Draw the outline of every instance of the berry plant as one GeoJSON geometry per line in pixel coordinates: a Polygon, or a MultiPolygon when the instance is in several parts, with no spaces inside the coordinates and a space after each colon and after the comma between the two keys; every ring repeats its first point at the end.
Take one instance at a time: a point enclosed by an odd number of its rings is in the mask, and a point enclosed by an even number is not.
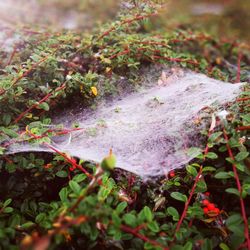
{"type": "Polygon", "coordinates": [[[203,148],[190,148],[189,151],[198,153],[196,158],[182,169],[172,170],[165,176],[146,182],[134,175],[116,168],[116,156],[107,148],[107,155],[101,163],[86,162],[59,151],[50,144],[52,136],[64,135],[82,129],[76,126],[70,129],[51,126],[51,117],[65,106],[81,102],[85,106],[92,105],[115,92],[117,79],[124,76],[132,86],[140,83],[140,68],[155,64],[176,65],[206,74],[214,78],[235,83],[242,81],[249,81],[249,70],[250,55],[248,45],[239,41],[227,41],[202,32],[187,28],[165,29],[164,23],[165,17],[160,14],[165,2],[140,0],[142,1],[129,1],[129,7],[121,9],[113,20],[83,33],[68,31],[50,32],[20,28],[14,32],[21,38],[14,43],[12,52],[0,51],[0,188],[0,249],[149,249],[182,250],[201,249],[250,249],[250,158],[249,154],[250,142],[249,138],[250,120],[250,89],[246,84],[240,96],[233,102],[227,104],[227,114],[222,117],[215,115],[212,111],[209,128],[201,133],[207,137],[203,148]],[[6,154],[11,143],[25,142],[38,143],[50,149],[54,153],[30,153],[6,154]]]}

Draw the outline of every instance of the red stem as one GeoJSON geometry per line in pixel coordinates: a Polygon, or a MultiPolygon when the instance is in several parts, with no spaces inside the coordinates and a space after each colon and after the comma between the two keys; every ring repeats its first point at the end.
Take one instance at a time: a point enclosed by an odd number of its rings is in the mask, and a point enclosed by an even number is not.
{"type": "MultiPolygon", "coordinates": [[[[7,89],[3,90],[0,94],[1,95],[2,95],[7,91],[13,87],[15,85],[23,78],[30,74],[32,71],[33,70],[42,63],[48,59],[51,55],[51,54],[43,58],[39,61],[33,64],[28,70],[23,73],[18,77],[13,80],[10,87],[7,89]]],[[[57,50],[57,49],[52,53],[53,55],[57,50]]]]}
{"type": "MultiPolygon", "coordinates": [[[[248,221],[245,209],[245,206],[244,201],[242,197],[242,189],[240,181],[235,164],[232,164],[232,166],[234,174],[235,180],[236,180],[237,188],[240,194],[240,199],[241,211],[245,227],[244,228],[244,233],[247,244],[247,246],[248,250],[250,250],[250,242],[248,225],[248,221]]],[[[235,159],[231,149],[228,142],[229,140],[227,133],[225,129],[223,129],[224,137],[227,143],[226,145],[230,158],[234,161],[235,159]]]]}
{"type": "Polygon", "coordinates": [[[11,54],[7,63],[7,66],[11,64],[13,58],[17,50],[17,48],[15,45],[13,51],[11,54]]]}
{"type": "MultiPolygon", "coordinates": [[[[174,241],[176,237],[176,235],[177,231],[178,232],[185,217],[188,209],[188,207],[191,201],[193,194],[194,196],[195,189],[202,173],[202,166],[200,166],[200,169],[196,177],[190,193],[189,196],[189,197],[185,204],[184,209],[182,213],[181,217],[178,222],[177,225],[174,236],[174,241]]],[[[210,127],[208,133],[208,138],[209,138],[216,125],[216,122],[214,117],[212,117],[212,119],[210,127]]],[[[209,151],[209,147],[207,142],[204,152],[204,160],[209,151]]]]}
{"type": "Polygon", "coordinates": [[[242,56],[243,56],[241,52],[238,53],[237,68],[237,74],[235,83],[236,83],[240,82],[241,74],[241,67],[240,63],[241,65],[242,56]]]}
{"type": "MultiPolygon", "coordinates": [[[[184,62],[194,65],[199,65],[199,63],[194,60],[179,58],[166,57],[166,56],[153,55],[152,57],[157,59],[161,59],[166,60],[172,62],[184,62]]],[[[120,52],[109,57],[109,59],[113,59],[117,57],[123,55],[131,53],[129,49],[125,49],[124,51],[120,52]]],[[[141,51],[145,51],[150,50],[156,54],[161,52],[159,51],[161,50],[155,50],[144,48],[139,48],[136,50],[141,51]]]]}
{"type": "Polygon", "coordinates": [[[169,248],[162,245],[158,242],[150,239],[144,235],[139,233],[138,234],[138,229],[136,228],[134,229],[129,227],[125,225],[120,225],[120,229],[123,231],[131,234],[138,238],[139,238],[145,242],[147,242],[153,245],[154,246],[160,247],[165,250],[169,250],[169,248]]]}
{"type": "MultiPolygon", "coordinates": [[[[54,94],[51,92],[49,93],[38,102],[34,104],[26,110],[19,115],[14,121],[14,124],[18,123],[26,114],[32,110],[37,107],[44,102],[50,97],[54,94]]],[[[65,86],[65,81],[61,86],[54,90],[56,91],[53,92],[58,92],[60,90],[64,89],[66,85],[65,86]]]]}
{"type": "MultiPolygon", "coordinates": [[[[87,177],[91,178],[92,179],[95,177],[92,175],[85,169],[80,165],[78,164],[64,153],[60,151],[51,145],[45,142],[45,143],[42,144],[44,145],[60,155],[69,163],[75,168],[79,169],[80,170],[87,175],[87,177]]],[[[40,137],[28,131],[29,135],[33,137],[35,139],[40,139],[40,137]]]]}
{"type": "Polygon", "coordinates": [[[158,59],[162,59],[172,62],[184,62],[194,65],[199,65],[199,63],[193,60],[187,59],[177,58],[173,58],[164,56],[160,56],[154,55],[153,57],[158,59]]]}
{"type": "Polygon", "coordinates": [[[250,97],[243,97],[245,98],[239,98],[235,100],[238,102],[250,100],[250,97]]]}
{"type": "MultiPolygon", "coordinates": [[[[138,15],[133,18],[122,21],[119,26],[121,26],[125,24],[129,24],[135,21],[143,20],[143,19],[153,16],[157,15],[159,13],[150,13],[152,14],[144,15],[138,15]]],[[[115,26],[106,31],[100,36],[97,39],[97,41],[101,40],[104,37],[108,35],[113,31],[116,30],[117,27],[115,26]]]]}
{"type": "Polygon", "coordinates": [[[51,149],[55,152],[62,156],[63,158],[75,168],[79,169],[80,170],[84,173],[90,178],[92,179],[95,177],[92,175],[85,169],[80,165],[78,164],[70,158],[64,153],[60,151],[54,147],[47,143],[44,143],[45,146],[51,149]]]}
{"type": "Polygon", "coordinates": [[[195,191],[196,186],[200,178],[202,171],[202,166],[201,166],[199,171],[195,179],[195,181],[191,190],[188,200],[186,201],[184,209],[182,213],[181,217],[178,222],[177,225],[175,232],[174,238],[175,240],[176,234],[178,232],[185,217],[188,209],[188,207],[191,201],[193,195],[195,191]]]}
{"type": "Polygon", "coordinates": [[[241,127],[237,127],[236,130],[239,131],[250,130],[250,126],[239,126],[241,127]]]}

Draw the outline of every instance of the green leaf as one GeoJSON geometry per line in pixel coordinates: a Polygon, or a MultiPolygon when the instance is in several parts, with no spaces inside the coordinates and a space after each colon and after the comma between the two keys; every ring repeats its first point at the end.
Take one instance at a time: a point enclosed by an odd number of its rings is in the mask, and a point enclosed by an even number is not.
{"type": "Polygon", "coordinates": [[[217,179],[225,179],[232,178],[232,176],[227,172],[218,172],[220,173],[216,173],[214,177],[217,179]]]}
{"type": "Polygon", "coordinates": [[[205,156],[206,158],[213,159],[217,159],[218,157],[218,155],[216,153],[212,152],[208,152],[205,156]]]}
{"type": "Polygon", "coordinates": [[[198,181],[196,188],[196,192],[203,192],[207,191],[207,185],[205,181],[201,179],[201,180],[198,181]]]}
{"type": "Polygon", "coordinates": [[[151,231],[156,233],[160,231],[160,229],[158,223],[156,221],[152,221],[147,224],[148,227],[151,231]]]}
{"type": "Polygon", "coordinates": [[[22,230],[23,229],[27,229],[35,225],[36,224],[30,221],[27,222],[21,225],[22,230]]]}
{"type": "Polygon", "coordinates": [[[73,177],[73,180],[78,183],[79,183],[86,179],[87,178],[86,174],[82,173],[83,174],[79,174],[73,177]]]}
{"type": "Polygon", "coordinates": [[[187,172],[193,176],[196,177],[198,173],[197,172],[196,168],[191,165],[187,165],[186,168],[187,172]]]}
{"type": "Polygon", "coordinates": [[[236,226],[241,224],[243,221],[242,216],[239,214],[234,214],[227,218],[226,222],[226,226],[229,227],[233,225],[237,225],[236,226]]]}
{"type": "Polygon", "coordinates": [[[179,214],[177,210],[173,207],[168,207],[167,210],[168,214],[171,215],[174,221],[178,221],[179,219],[179,214]]]}
{"type": "Polygon", "coordinates": [[[217,171],[215,170],[217,169],[211,166],[207,166],[202,169],[202,173],[209,172],[217,171]]]}
{"type": "Polygon", "coordinates": [[[222,132],[216,132],[212,134],[211,134],[208,140],[209,142],[213,142],[217,140],[222,134],[222,132]]]}
{"type": "Polygon", "coordinates": [[[241,161],[248,157],[249,156],[249,152],[245,151],[243,152],[239,152],[235,157],[236,161],[241,161]]]}
{"type": "Polygon", "coordinates": [[[13,212],[14,209],[11,207],[5,207],[4,209],[4,213],[9,213],[13,212]]]}
{"type": "Polygon", "coordinates": [[[117,227],[119,227],[121,223],[121,220],[117,213],[112,213],[112,218],[113,224],[117,227]]]}
{"type": "Polygon", "coordinates": [[[11,162],[12,163],[6,163],[5,168],[9,173],[14,173],[15,172],[17,168],[16,164],[11,162]]]}
{"type": "Polygon", "coordinates": [[[143,209],[143,210],[146,220],[150,222],[151,220],[152,222],[153,216],[153,215],[149,207],[147,206],[146,205],[143,209]]]}
{"type": "Polygon", "coordinates": [[[239,142],[239,140],[235,139],[237,138],[231,137],[229,140],[229,144],[230,148],[233,148],[241,146],[239,142]]]}
{"type": "Polygon", "coordinates": [[[76,182],[72,180],[70,181],[69,182],[69,186],[71,189],[75,194],[79,194],[81,190],[81,186],[76,182]]]}
{"type": "Polygon", "coordinates": [[[20,224],[21,220],[21,216],[17,214],[13,214],[11,217],[10,222],[9,223],[11,227],[13,227],[20,224]]]}
{"type": "Polygon", "coordinates": [[[192,250],[193,246],[192,242],[189,241],[184,245],[183,250],[192,250]]]}
{"type": "Polygon", "coordinates": [[[112,187],[106,186],[106,187],[104,186],[100,188],[98,194],[98,200],[102,202],[107,199],[110,193],[111,193],[112,187]]]}
{"type": "Polygon", "coordinates": [[[119,203],[117,207],[116,206],[116,211],[118,214],[124,211],[124,210],[127,206],[127,202],[123,201],[124,202],[119,203]]]}
{"type": "Polygon", "coordinates": [[[230,231],[231,231],[236,235],[239,237],[244,237],[244,225],[242,224],[238,225],[232,225],[229,227],[228,227],[230,231]]]}
{"type": "Polygon", "coordinates": [[[246,124],[250,124],[250,114],[245,114],[247,115],[241,115],[241,116],[243,120],[246,124]]]}
{"type": "Polygon", "coordinates": [[[12,199],[8,199],[4,202],[3,207],[7,207],[12,201],[12,199]]]}
{"type": "Polygon", "coordinates": [[[39,107],[44,110],[47,111],[49,111],[50,107],[49,107],[48,103],[44,102],[40,104],[39,107]]]}
{"type": "Polygon", "coordinates": [[[239,198],[240,196],[240,195],[239,191],[235,188],[227,188],[225,191],[228,193],[234,194],[238,196],[239,198]]]}
{"type": "Polygon", "coordinates": [[[202,150],[199,148],[195,147],[191,147],[190,149],[189,147],[187,154],[189,155],[187,156],[194,157],[195,157],[201,154],[202,154],[202,150]]]}
{"type": "Polygon", "coordinates": [[[187,201],[187,196],[182,194],[183,193],[177,192],[172,192],[170,195],[171,197],[175,199],[180,201],[185,202],[187,201]]]}
{"type": "Polygon", "coordinates": [[[235,164],[236,168],[241,171],[244,172],[245,170],[245,166],[242,164],[238,162],[236,163],[235,164]]]}
{"type": "Polygon", "coordinates": [[[224,144],[223,146],[219,147],[219,152],[226,152],[227,150],[227,148],[224,144]]]}
{"type": "Polygon", "coordinates": [[[3,155],[5,150],[7,150],[5,148],[0,146],[0,155],[3,155]]]}
{"type": "Polygon", "coordinates": [[[3,127],[2,126],[0,130],[4,132],[2,133],[4,133],[9,136],[13,138],[17,138],[19,136],[18,133],[17,133],[12,129],[7,128],[3,127]]]}
{"type": "Polygon", "coordinates": [[[223,250],[230,250],[230,248],[224,243],[220,243],[219,247],[223,250]]]}
{"type": "Polygon", "coordinates": [[[249,194],[250,196],[250,183],[246,183],[244,184],[243,184],[242,188],[244,192],[249,194]]]}
{"type": "Polygon", "coordinates": [[[128,213],[129,214],[125,214],[123,217],[124,220],[127,225],[132,226],[132,227],[136,225],[136,216],[134,214],[128,213]]]}
{"type": "Polygon", "coordinates": [[[64,189],[63,187],[59,193],[59,196],[62,202],[65,202],[67,200],[68,192],[67,188],[65,186],[64,189]]]}
{"type": "Polygon", "coordinates": [[[10,124],[11,120],[11,115],[9,114],[5,114],[4,113],[3,118],[4,125],[8,126],[10,124]]]}
{"type": "Polygon", "coordinates": [[[203,217],[204,213],[203,209],[199,206],[196,204],[197,205],[190,206],[188,207],[187,214],[193,217],[201,217],[199,218],[203,217]]]}
{"type": "Polygon", "coordinates": [[[56,176],[63,178],[67,177],[68,175],[68,173],[64,170],[60,170],[62,171],[58,171],[56,174],[56,176]]]}
{"type": "Polygon", "coordinates": [[[39,223],[45,220],[46,218],[46,214],[45,213],[41,213],[37,215],[35,219],[35,222],[38,223],[39,223]]]}

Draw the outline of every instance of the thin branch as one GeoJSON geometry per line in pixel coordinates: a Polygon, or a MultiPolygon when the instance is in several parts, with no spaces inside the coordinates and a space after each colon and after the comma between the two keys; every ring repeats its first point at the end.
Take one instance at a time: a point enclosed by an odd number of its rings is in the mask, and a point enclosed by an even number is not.
{"type": "MultiPolygon", "coordinates": [[[[236,165],[234,164],[232,164],[232,169],[233,167],[234,176],[236,181],[238,192],[239,190],[240,197],[240,201],[242,217],[244,222],[244,233],[247,244],[247,248],[250,250],[250,242],[248,225],[248,221],[246,213],[244,201],[242,197],[242,188],[239,177],[237,171],[236,165]]],[[[229,139],[226,131],[224,127],[223,131],[224,137],[227,143],[226,145],[230,159],[234,161],[235,159],[231,149],[229,143],[228,144],[229,139]]]]}
{"type": "Polygon", "coordinates": [[[37,107],[48,99],[55,93],[65,88],[66,86],[65,81],[62,85],[57,88],[56,88],[54,92],[51,92],[49,93],[41,99],[41,100],[34,104],[26,110],[19,115],[14,121],[13,123],[15,124],[19,122],[24,116],[32,110],[37,107]]]}

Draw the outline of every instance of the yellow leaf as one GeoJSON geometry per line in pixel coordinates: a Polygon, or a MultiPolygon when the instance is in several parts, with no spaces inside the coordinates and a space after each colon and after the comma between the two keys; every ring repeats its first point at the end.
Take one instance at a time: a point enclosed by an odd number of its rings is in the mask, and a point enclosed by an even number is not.
{"type": "Polygon", "coordinates": [[[28,113],[25,117],[31,119],[33,117],[32,113],[28,113]]]}
{"type": "Polygon", "coordinates": [[[106,67],[105,71],[107,72],[105,73],[109,73],[112,69],[110,67],[106,67]]]}
{"type": "Polygon", "coordinates": [[[26,235],[21,242],[21,245],[24,246],[28,247],[29,246],[32,244],[32,237],[30,235],[26,235]]]}
{"type": "Polygon", "coordinates": [[[61,227],[61,223],[57,222],[52,224],[54,225],[53,226],[57,228],[60,228],[61,227]]]}
{"type": "Polygon", "coordinates": [[[111,64],[111,60],[108,58],[106,58],[102,55],[100,55],[100,57],[101,61],[102,61],[107,64],[111,64]]]}
{"type": "Polygon", "coordinates": [[[91,90],[94,95],[97,96],[98,92],[96,87],[91,87],[91,90]]]}
{"type": "Polygon", "coordinates": [[[111,64],[111,60],[109,58],[105,58],[104,57],[103,62],[107,64],[111,64]]]}
{"type": "Polygon", "coordinates": [[[215,221],[216,218],[210,218],[202,220],[207,223],[211,223],[211,222],[215,221]]]}
{"type": "Polygon", "coordinates": [[[80,85],[80,92],[83,93],[84,92],[84,88],[83,85],[80,85]]]}

